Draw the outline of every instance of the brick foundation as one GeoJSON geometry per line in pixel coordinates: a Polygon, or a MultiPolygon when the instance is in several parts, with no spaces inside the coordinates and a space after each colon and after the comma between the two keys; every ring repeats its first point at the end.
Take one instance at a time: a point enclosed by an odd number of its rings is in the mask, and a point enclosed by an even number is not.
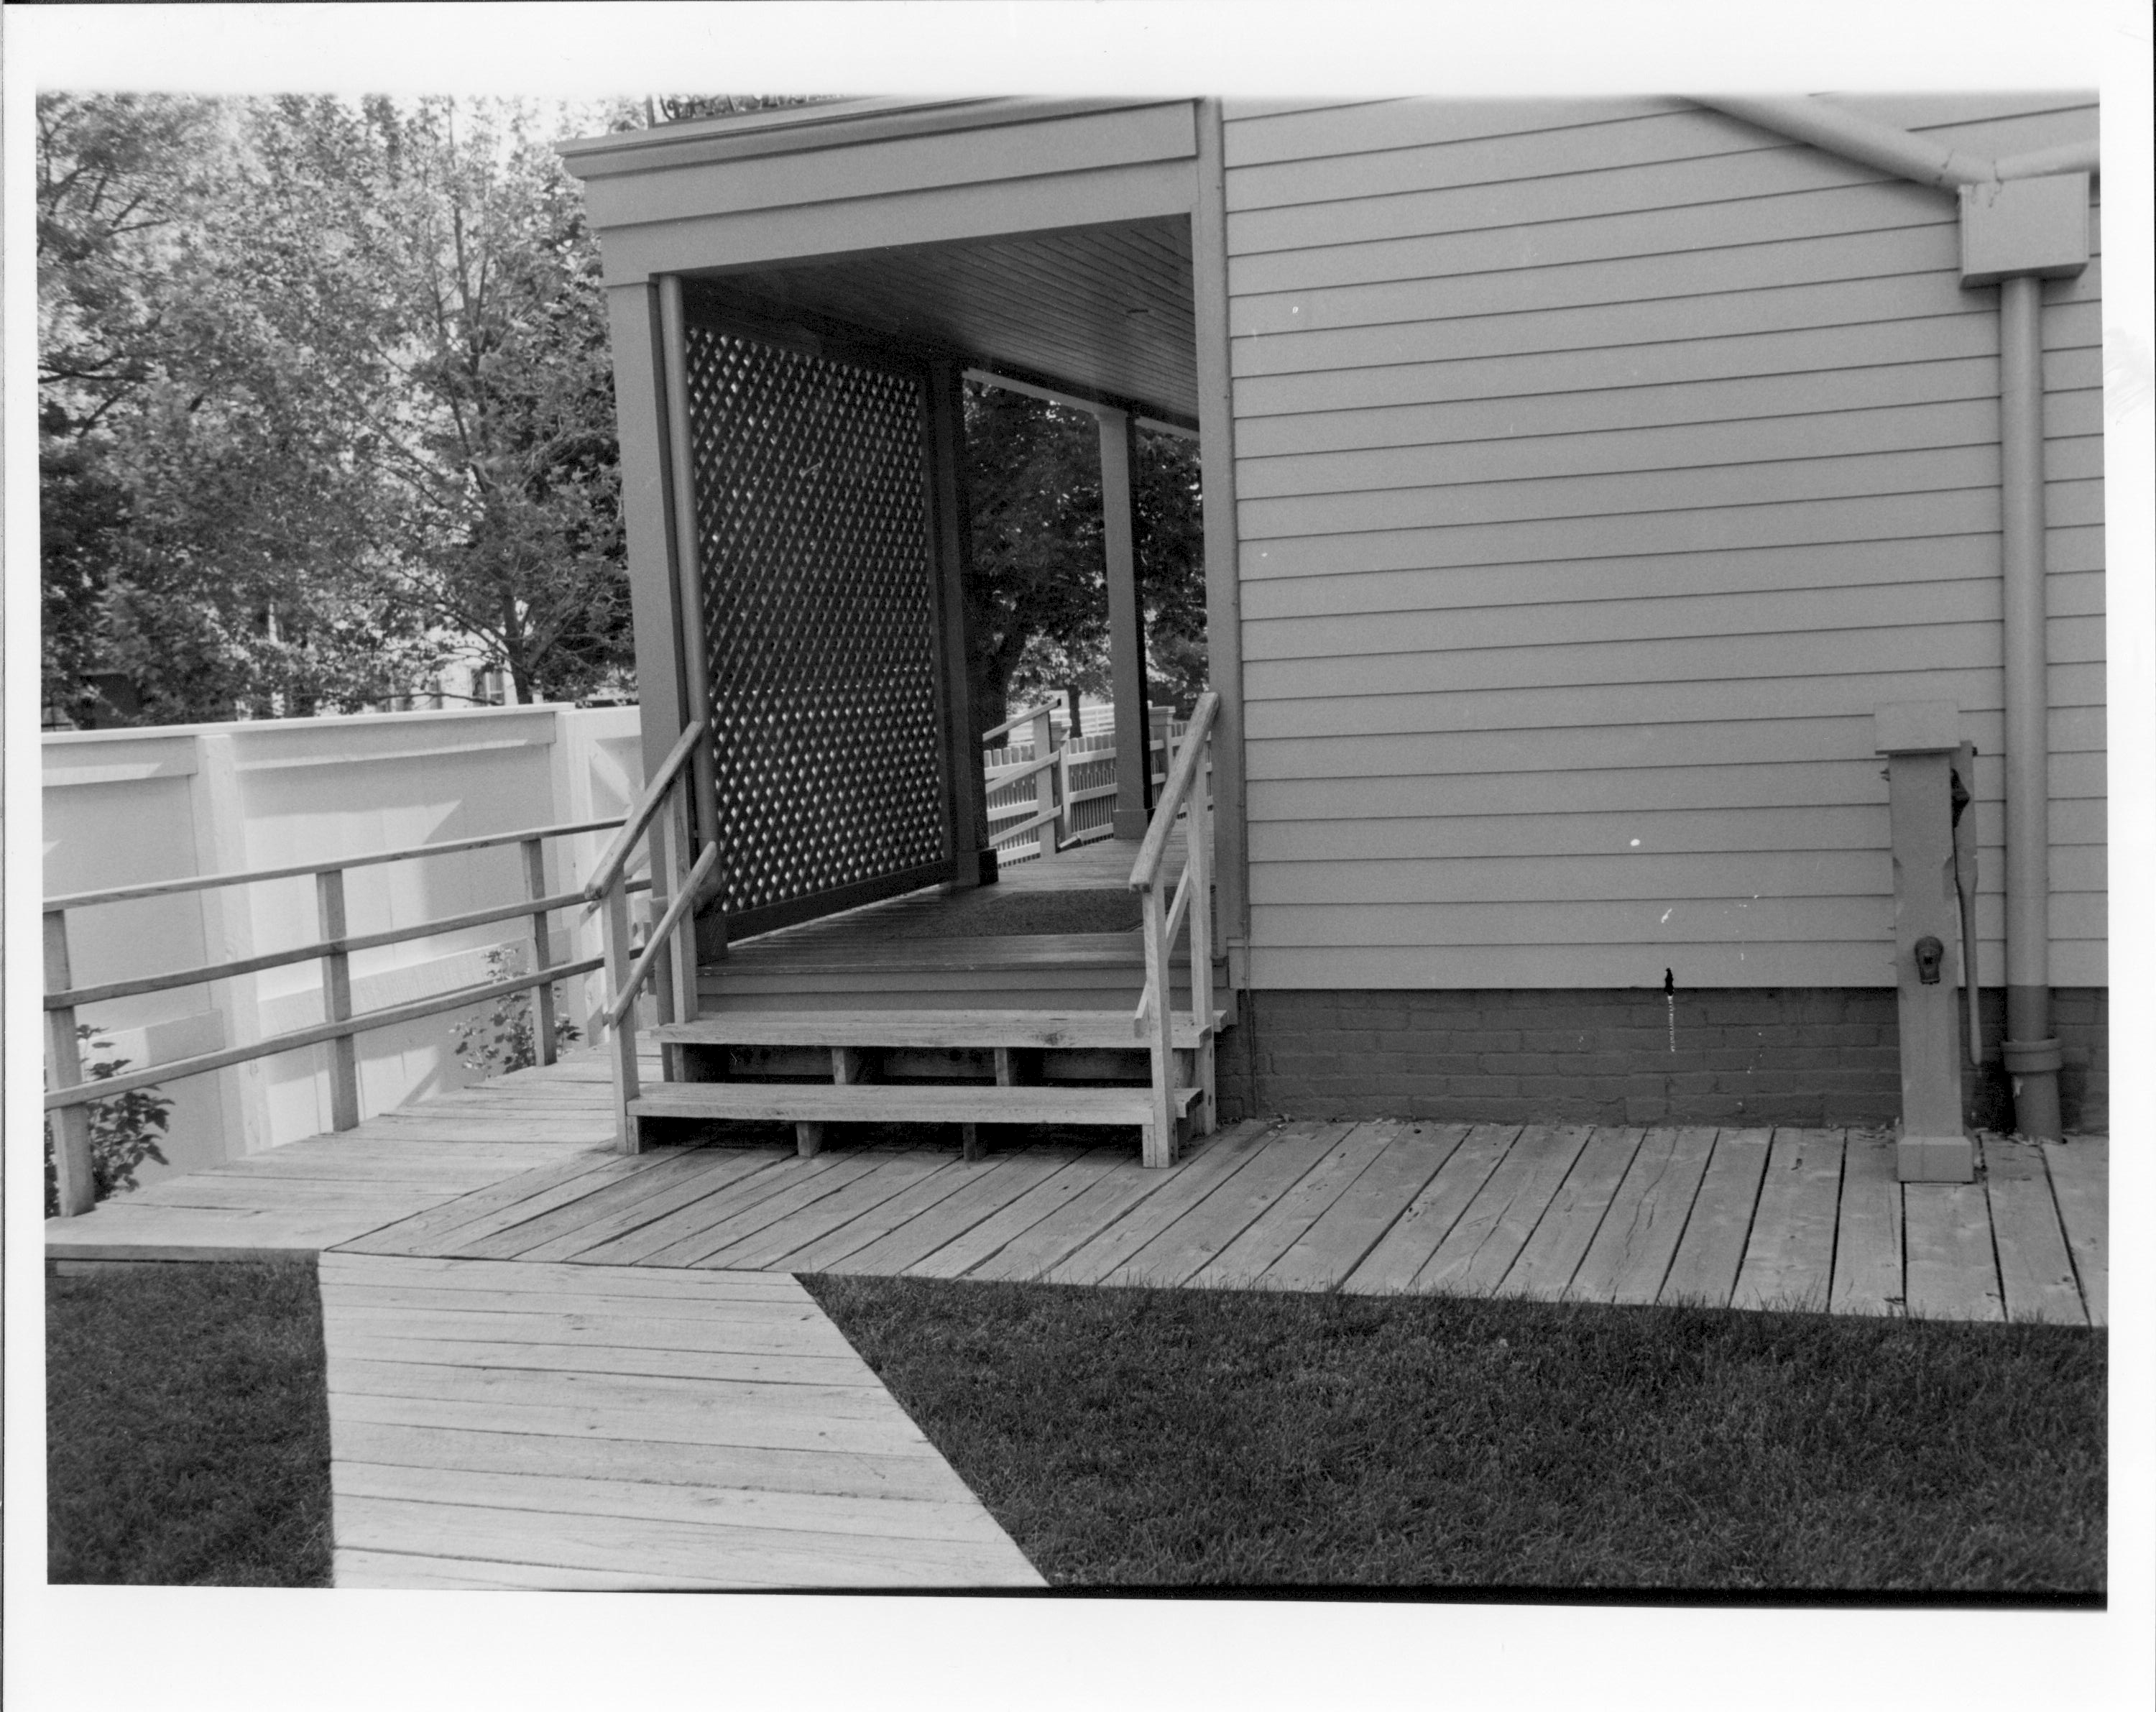
{"type": "MultiPolygon", "coordinates": [[[[1222,1117],[1231,1119],[1255,1112],[1305,1117],[1409,1117],[1431,1120],[1830,1126],[1889,1124],[1899,1118],[1900,1084],[1895,991],[1866,989],[1705,989],[1666,996],[1652,990],[1269,990],[1240,994],[1240,1022],[1223,1041],[1219,1066],[1222,1117]]],[[[2056,1027],[2066,1051],[2060,1097],[2069,1130],[2102,1130],[2107,1123],[2107,990],[2061,989],[2055,997],[2056,1027]]],[[[2004,1025],[2004,993],[1984,994],[1984,1069],[1964,1072],[1965,1101],[1973,1123],[2000,1125],[2009,1098],[1997,1046],[2004,1025]]]]}

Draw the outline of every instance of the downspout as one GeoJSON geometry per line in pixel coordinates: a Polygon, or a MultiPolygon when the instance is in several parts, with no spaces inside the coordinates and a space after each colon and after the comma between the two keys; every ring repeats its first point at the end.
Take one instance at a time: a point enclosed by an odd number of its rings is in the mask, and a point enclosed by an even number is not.
{"type": "Polygon", "coordinates": [[[2052,1031],[2049,966],[2048,702],[2041,362],[2041,280],[2023,273],[1999,281],[2001,501],[2006,763],[2006,950],[2008,1016],[2003,1054],[2012,1083],[2015,1128],[2025,1136],[2056,1140],[2063,1133],[2056,1077],[2063,1059],[2052,1031]]]}
{"type": "MultiPolygon", "coordinates": [[[[2079,265],[2040,256],[1971,276],[1969,227],[1973,200],[1986,203],[2008,182],[2097,172],[2097,143],[2077,141],[1994,160],[1962,152],[1811,98],[1701,97],[1699,105],[1921,184],[1962,193],[1964,286],[1996,280],[1999,286],[2001,506],[2005,755],[2007,1029],[2002,1051],[2013,1087],[2016,1130],[2028,1137],[2055,1140],[2062,1131],[2056,1076],[2063,1058],[2052,1030],[2049,961],[2048,683],[2041,277],[2079,271],[2079,265]]],[[[2086,262],[2086,184],[2081,188],[2082,265],[2086,262]]]]}

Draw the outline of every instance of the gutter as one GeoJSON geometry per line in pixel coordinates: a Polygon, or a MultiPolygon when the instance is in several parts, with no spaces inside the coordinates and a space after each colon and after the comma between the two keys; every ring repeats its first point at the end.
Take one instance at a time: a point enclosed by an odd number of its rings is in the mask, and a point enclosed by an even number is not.
{"type": "Polygon", "coordinates": [[[1698,105],[1922,185],[1958,193],[1962,215],[1963,285],[1999,285],[2001,512],[2006,769],[2007,1031],[2002,1050],[2013,1087],[2016,1128],[2023,1136],[2054,1140],[2062,1133],[2056,1077],[2063,1057],[2052,1029],[2049,959],[2048,706],[2041,280],[2077,275],[2087,262],[2087,185],[2099,168],[2094,138],[1995,159],[1967,153],[1812,98],[1695,98],[1698,105]]]}

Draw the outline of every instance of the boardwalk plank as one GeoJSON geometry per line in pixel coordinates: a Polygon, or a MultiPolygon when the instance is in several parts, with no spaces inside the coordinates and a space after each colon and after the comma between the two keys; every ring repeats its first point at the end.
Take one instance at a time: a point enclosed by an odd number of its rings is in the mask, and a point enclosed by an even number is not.
{"type": "Polygon", "coordinates": [[[1367,1123],[1349,1126],[1338,1141],[1286,1192],[1263,1211],[1240,1235],[1188,1281],[1196,1287],[1262,1287],[1265,1274],[1383,1153],[1392,1139],[1389,1127],[1367,1123]]]}
{"type": "Polygon", "coordinates": [[[525,1291],[545,1289],[644,1298],[778,1300],[798,1303],[802,1299],[798,1288],[785,1278],[761,1272],[689,1272],[591,1266],[580,1262],[539,1263],[531,1261],[476,1262],[440,1257],[382,1257],[347,1250],[326,1252],[318,1262],[324,1281],[484,1290],[500,1288],[506,1279],[525,1291]]]}
{"type": "Polygon", "coordinates": [[[1256,1157],[1181,1216],[1101,1282],[1118,1285],[1172,1286],[1182,1283],[1214,1259],[1250,1225],[1295,1185],[1348,1132],[1349,1125],[1298,1122],[1275,1132],[1256,1157]]]}
{"type": "Polygon", "coordinates": [[[1144,1201],[1162,1185],[1163,1173],[1127,1159],[1111,1163],[1092,1183],[969,1271],[968,1277],[978,1281],[1029,1280],[1040,1278],[1144,1201]]]}
{"type": "Polygon", "coordinates": [[[824,1419],[868,1420],[889,1419],[889,1395],[870,1376],[857,1374],[853,1383],[769,1384],[729,1380],[721,1383],[704,1374],[662,1375],[564,1369],[479,1368],[455,1363],[381,1360],[350,1356],[341,1349],[328,1362],[328,1387],[333,1394],[495,1403],[505,1406],[630,1410],[657,1418],[707,1412],[716,1404],[741,1416],[796,1417],[812,1424],[824,1419]]]}
{"type": "Polygon", "coordinates": [[[647,1169],[622,1175],[575,1198],[480,1236],[455,1243],[453,1252],[457,1257],[509,1259],[528,1254],[566,1236],[573,1236],[590,1223],[651,1196],[706,1178],[711,1164],[696,1147],[654,1152],[654,1163],[647,1169]]]}
{"type": "Polygon", "coordinates": [[[1990,1215],[2005,1314],[2009,1320],[2084,1325],[2089,1323],[2055,1201],[2041,1146],[1992,1136],[1983,1139],[1984,1182],[1990,1215]]]}
{"type": "Polygon", "coordinates": [[[778,1263],[791,1272],[819,1272],[932,1212],[936,1207],[971,1185],[982,1174],[982,1162],[950,1161],[946,1168],[934,1170],[881,1202],[862,1211],[822,1236],[783,1255],[778,1263]]]}
{"type": "Polygon", "coordinates": [[[1007,1244],[1073,1200],[1127,1158],[1127,1150],[1118,1144],[1091,1149],[1068,1161],[1061,1168],[936,1251],[909,1272],[913,1277],[958,1278],[992,1257],[1007,1244]]]}
{"type": "Polygon", "coordinates": [[[1750,1235],[1731,1298],[1732,1307],[1826,1311],[1830,1299],[1833,1259],[1844,1155],[1844,1139],[1840,1131],[1778,1128],[1774,1133],[1750,1235]]]}
{"type": "Polygon", "coordinates": [[[1414,1288],[1419,1292],[1445,1291],[1481,1295],[1494,1293],[1512,1267],[1589,1138],[1589,1128],[1531,1126],[1524,1129],[1415,1279],[1414,1288]]]}
{"type": "Polygon", "coordinates": [[[1120,1267],[1133,1255],[1229,1177],[1250,1164],[1270,1144],[1275,1130],[1260,1127],[1240,1134],[1224,1133],[1210,1146],[1167,1171],[1155,1171],[1160,1185],[1126,1215],[1057,1262],[1043,1275],[1045,1282],[1078,1284],[1097,1283],[1120,1267]]]}
{"type": "Polygon", "coordinates": [[[335,1459],[445,1469],[597,1478],[619,1478],[627,1467],[645,1483],[771,1492],[948,1500],[963,1488],[940,1458],[873,1456],[834,1457],[795,1444],[777,1448],[731,1445],[721,1458],[706,1446],[595,1437],[582,1438],[477,1428],[373,1422],[332,1415],[332,1451],[335,1459]]]}
{"type": "Polygon", "coordinates": [[[1382,1293],[1407,1290],[1499,1164],[1522,1126],[1513,1124],[1475,1125],[1357,1267],[1339,1283],[1342,1290],[1355,1293],[1382,1293]]]}
{"type": "Polygon", "coordinates": [[[1713,1147],[1714,1128],[1652,1128],[1646,1134],[1566,1293],[1567,1299],[1642,1304],[1656,1300],[1675,1256],[1713,1147]]]}
{"type": "Polygon", "coordinates": [[[1562,1297],[1577,1272],[1614,1200],[1645,1133],[1643,1128],[1595,1128],[1500,1287],[1501,1293],[1548,1300],[1562,1297]]]}
{"type": "Polygon", "coordinates": [[[608,1245],[605,1250],[586,1251],[585,1259],[604,1253],[611,1263],[636,1254],[635,1264],[689,1267],[710,1255],[746,1241],[771,1226],[834,1194],[877,1170],[889,1155],[865,1150],[855,1154],[820,1154],[811,1159],[783,1161],[748,1180],[749,1193],[740,1197],[723,1194],[696,1207],[710,1206],[719,1216],[688,1219],[688,1232],[661,1246],[634,1242],[608,1245]]]}
{"type": "Polygon", "coordinates": [[[1769,1129],[1724,1130],[1717,1134],[1682,1235],[1657,1299],[1666,1303],[1690,1302],[1719,1307],[1728,1304],[1745,1249],[1772,1137],[1769,1129]]]}
{"type": "Polygon", "coordinates": [[[339,1588],[448,1591],[517,1590],[569,1591],[738,1591],[737,1581],[546,1565],[503,1563],[471,1557],[448,1557],[339,1548],[333,1555],[333,1579],[339,1588]]]}
{"type": "Polygon", "coordinates": [[[992,1155],[978,1162],[966,1162],[960,1185],[945,1199],[868,1244],[825,1264],[822,1269],[836,1272],[890,1276],[903,1273],[938,1249],[1002,1209],[1061,1168],[1072,1155],[1057,1149],[1041,1149],[992,1155]]]}
{"type": "Polygon", "coordinates": [[[480,1506],[353,1497],[336,1504],[337,1537],[357,1549],[456,1552],[572,1568],[724,1581],[757,1586],[1041,1586],[1040,1579],[1008,1545],[1008,1557],[995,1564],[976,1542],[885,1541],[855,1536],[816,1537],[700,1522],[549,1514],[541,1516],[480,1506]]]}
{"type": "Polygon", "coordinates": [[[670,1518],[796,1533],[850,1535],[874,1539],[993,1541],[997,1535],[978,1504],[950,1499],[867,1498],[849,1494],[773,1492],[717,1486],[667,1485],[626,1476],[617,1479],[409,1467],[347,1461],[336,1464],[333,1475],[335,1495],[437,1502],[447,1497],[493,1508],[663,1519],[670,1518]]]}
{"type": "Polygon", "coordinates": [[[1906,1308],[1903,1254],[1902,1190],[1897,1174],[1896,1144],[1891,1138],[1852,1134],[1846,1137],[1830,1300],[1833,1313],[1901,1314],[1906,1308]]]}
{"type": "Polygon", "coordinates": [[[580,1154],[553,1164],[527,1170],[456,1201],[419,1214],[372,1235],[364,1247],[367,1252],[391,1254],[420,1252],[449,1237],[454,1232],[502,1209],[522,1205],[542,1195],[589,1179],[592,1185],[611,1180],[615,1168],[624,1162],[621,1155],[580,1154]]]}
{"type": "Polygon", "coordinates": [[[1909,1184],[1903,1186],[1907,1312],[1912,1317],[1996,1321],[2005,1319],[1984,1185],[1974,1182],[1965,1185],[1909,1184]]]}
{"type": "Polygon", "coordinates": [[[2107,1170],[2108,1140],[2101,1137],[2078,1137],[2065,1143],[2044,1144],[2043,1151],[2055,1198],[2092,1326],[2107,1324],[2107,1170]]]}
{"type": "Polygon", "coordinates": [[[603,1245],[650,1226],[667,1215],[704,1200],[793,1155],[793,1150],[773,1148],[743,1149],[711,1147],[695,1149],[695,1169],[669,1182],[638,1180],[623,1186],[622,1196],[609,1211],[604,1206],[593,1208],[591,1217],[565,1226],[559,1234],[521,1252],[517,1258],[529,1262],[560,1262],[578,1257],[603,1245]]]}
{"type": "MultiPolygon", "coordinates": [[[[803,1160],[788,1148],[757,1171],[741,1175],[716,1174],[710,1189],[639,1227],[578,1250],[572,1257],[578,1263],[609,1266],[680,1264],[680,1257],[730,1239],[723,1236],[704,1237],[729,1221],[739,1219],[774,1197],[792,1194],[830,1171],[839,1171],[839,1183],[873,1167],[872,1155],[828,1151],[803,1160]]],[[[743,1231],[757,1227],[744,1223],[737,1228],[743,1231]]],[[[806,1193],[829,1192],[811,1187],[806,1193]]]]}
{"type": "Polygon", "coordinates": [[[588,1342],[491,1341],[477,1339],[436,1339],[356,1331],[348,1324],[340,1329],[338,1350],[350,1359],[549,1371],[702,1377],[753,1383],[817,1386],[845,1382],[857,1370],[850,1354],[738,1354],[707,1350],[679,1350],[598,1345],[588,1342]]]}
{"type": "Polygon", "coordinates": [[[444,1340],[518,1341],[571,1343],[591,1339],[624,1348],[696,1350],[740,1354],[787,1354],[813,1347],[803,1344],[799,1327],[775,1328],[745,1319],[723,1321],[710,1318],[660,1318],[637,1311],[634,1304],[624,1304],[628,1312],[612,1314],[435,1309],[422,1310],[325,1303],[325,1327],[347,1328],[367,1335],[403,1335],[444,1340]]]}
{"type": "Polygon", "coordinates": [[[1260,1283],[1267,1289],[1327,1291],[1337,1288],[1419,1194],[1469,1133],[1469,1125],[1414,1125],[1399,1120],[1383,1120],[1362,1127],[1383,1141],[1382,1152],[1267,1270],[1260,1283]]]}
{"type": "Polygon", "coordinates": [[[941,1149],[913,1150],[881,1156],[875,1169],[832,1193],[698,1257],[695,1266],[749,1268],[771,1266],[914,1185],[918,1180],[944,1175],[957,1179],[960,1163],[953,1154],[941,1149]]]}

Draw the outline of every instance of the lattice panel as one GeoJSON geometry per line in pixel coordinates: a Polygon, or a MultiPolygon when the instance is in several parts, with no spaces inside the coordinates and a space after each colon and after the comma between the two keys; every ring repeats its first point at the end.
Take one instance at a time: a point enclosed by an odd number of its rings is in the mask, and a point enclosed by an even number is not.
{"type": "Polygon", "coordinates": [[[926,513],[920,385],[911,378],[752,342],[693,321],[685,329],[699,538],[726,913],[735,917],[935,862],[947,854],[934,594],[926,513]]]}

